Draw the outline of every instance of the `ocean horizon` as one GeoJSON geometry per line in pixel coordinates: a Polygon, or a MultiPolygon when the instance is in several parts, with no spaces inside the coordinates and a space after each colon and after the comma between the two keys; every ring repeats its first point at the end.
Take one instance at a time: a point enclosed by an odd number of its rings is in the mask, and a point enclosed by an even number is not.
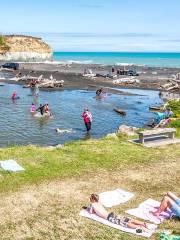
{"type": "Polygon", "coordinates": [[[56,51],[54,52],[53,53],[53,59],[61,63],[65,63],[70,64],[70,63],[89,64],[93,64],[114,65],[135,65],[142,66],[159,67],[163,67],[180,68],[180,52],[79,52],[70,52],[66,51],[59,52],[61,51],[56,51]]]}

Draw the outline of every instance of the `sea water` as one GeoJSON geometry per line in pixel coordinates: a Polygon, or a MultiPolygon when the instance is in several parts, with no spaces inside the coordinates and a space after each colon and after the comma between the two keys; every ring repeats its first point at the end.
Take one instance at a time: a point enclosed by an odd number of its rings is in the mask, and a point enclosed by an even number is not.
{"type": "Polygon", "coordinates": [[[162,53],[142,52],[54,52],[53,55],[54,60],[59,61],[63,63],[70,63],[91,64],[116,65],[120,65],[118,66],[125,65],[145,65],[153,67],[164,67],[179,68],[180,66],[180,53],[169,53],[171,52],[166,53],[160,52],[162,53]]]}

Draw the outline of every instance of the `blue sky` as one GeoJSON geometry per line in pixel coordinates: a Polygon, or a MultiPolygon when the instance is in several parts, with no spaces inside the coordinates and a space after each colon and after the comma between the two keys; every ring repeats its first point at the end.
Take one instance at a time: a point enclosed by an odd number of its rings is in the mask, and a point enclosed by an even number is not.
{"type": "Polygon", "coordinates": [[[54,50],[65,51],[175,51],[180,52],[180,27],[179,29],[180,16],[179,12],[180,6],[180,0],[13,0],[1,1],[0,10],[1,8],[0,20],[1,24],[0,29],[0,33],[25,33],[37,36],[41,36],[52,46],[54,50]]]}

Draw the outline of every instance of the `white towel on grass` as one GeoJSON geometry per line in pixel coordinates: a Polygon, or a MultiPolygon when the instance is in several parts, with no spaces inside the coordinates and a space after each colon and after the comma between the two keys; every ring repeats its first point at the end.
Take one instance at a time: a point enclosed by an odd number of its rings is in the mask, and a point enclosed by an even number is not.
{"type": "Polygon", "coordinates": [[[2,169],[9,171],[15,172],[22,171],[25,169],[19,165],[15,160],[10,160],[12,159],[8,160],[0,161],[0,165],[2,169]]]}
{"type": "Polygon", "coordinates": [[[112,207],[118,205],[122,203],[124,203],[131,199],[134,195],[133,193],[120,189],[116,189],[116,190],[104,192],[99,194],[99,200],[103,206],[108,207],[112,207]]]}
{"type": "Polygon", "coordinates": [[[108,226],[122,231],[125,232],[138,235],[149,238],[155,231],[157,227],[157,226],[153,224],[148,224],[151,226],[152,230],[148,231],[149,232],[136,233],[136,229],[127,228],[120,225],[114,224],[94,214],[90,214],[87,210],[83,210],[80,212],[80,216],[88,218],[98,222],[104,224],[108,226]]]}
{"type": "Polygon", "coordinates": [[[161,223],[166,219],[170,218],[172,213],[170,210],[166,211],[167,212],[162,212],[159,217],[154,216],[151,212],[150,214],[151,211],[154,212],[159,208],[160,204],[161,203],[152,199],[148,199],[142,203],[138,206],[138,208],[127,210],[126,213],[131,214],[129,215],[135,216],[142,219],[147,220],[156,224],[160,224],[161,223]]]}

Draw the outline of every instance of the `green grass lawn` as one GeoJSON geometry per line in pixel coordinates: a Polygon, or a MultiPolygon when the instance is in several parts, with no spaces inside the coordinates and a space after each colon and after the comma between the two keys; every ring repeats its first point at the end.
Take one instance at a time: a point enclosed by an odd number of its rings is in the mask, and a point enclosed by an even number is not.
{"type": "Polygon", "coordinates": [[[44,148],[34,146],[16,147],[4,148],[0,149],[0,160],[7,159],[14,159],[26,169],[26,171],[18,173],[12,173],[1,170],[0,173],[0,191],[17,190],[17,188],[25,184],[37,183],[37,182],[58,177],[62,178],[66,178],[74,176],[80,176],[90,171],[96,171],[96,169],[103,169],[111,171],[111,170],[124,168],[130,165],[135,165],[143,163],[148,163],[152,161],[157,161],[160,159],[170,157],[180,154],[180,149],[171,152],[171,147],[163,150],[159,149],[149,149],[134,145],[123,140],[105,139],[100,140],[79,141],[67,144],[61,149],[51,150],[44,148]]]}
{"type": "MultiPolygon", "coordinates": [[[[123,138],[113,139],[109,138],[105,138],[100,140],[91,140],[74,142],[65,144],[63,148],[50,150],[50,149],[33,146],[18,147],[16,146],[0,149],[0,160],[9,159],[14,159],[25,168],[25,172],[12,173],[0,170],[0,190],[1,194],[0,205],[0,211],[2,208],[0,225],[1,235],[1,239],[85,239],[89,240],[94,239],[121,239],[126,240],[143,239],[137,236],[127,234],[107,227],[84,218],[80,218],[78,214],[82,206],[88,203],[88,196],[93,192],[100,192],[120,187],[134,192],[136,196],[133,201],[130,201],[126,204],[118,206],[112,210],[122,214],[126,209],[137,206],[141,202],[150,197],[159,200],[166,191],[170,190],[177,193],[180,192],[179,180],[180,164],[180,147],[176,145],[160,148],[149,149],[129,143],[123,138]],[[16,208],[17,212],[13,213],[16,208]]],[[[169,221],[160,227],[161,229],[165,228],[172,229],[180,234],[180,227],[178,222],[169,221]]],[[[158,234],[155,234],[151,239],[158,239],[158,234]]]]}

